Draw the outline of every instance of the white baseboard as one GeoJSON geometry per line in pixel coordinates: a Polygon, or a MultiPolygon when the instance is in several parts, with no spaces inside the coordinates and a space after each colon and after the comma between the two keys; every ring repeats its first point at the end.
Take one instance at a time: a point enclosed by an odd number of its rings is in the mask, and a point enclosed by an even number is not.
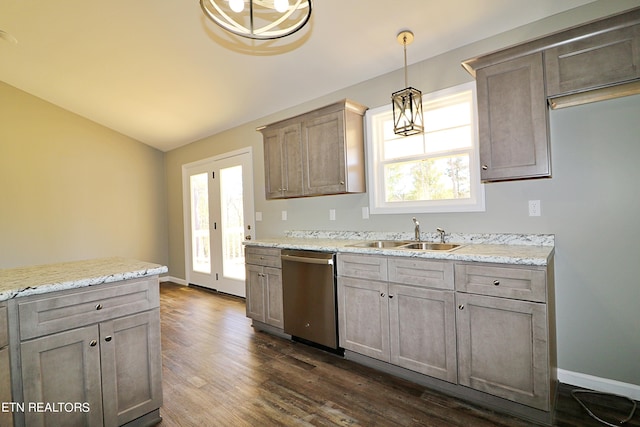
{"type": "Polygon", "coordinates": [[[160,282],[170,282],[175,283],[181,285],[188,286],[188,284],[186,280],[178,278],[171,276],[161,276],[159,279],[160,282]]]}
{"type": "Polygon", "coordinates": [[[580,373],[559,369],[558,368],[557,373],[559,382],[576,386],[596,391],[615,394],[628,397],[634,400],[640,400],[640,386],[638,385],[602,378],[580,373]]]}

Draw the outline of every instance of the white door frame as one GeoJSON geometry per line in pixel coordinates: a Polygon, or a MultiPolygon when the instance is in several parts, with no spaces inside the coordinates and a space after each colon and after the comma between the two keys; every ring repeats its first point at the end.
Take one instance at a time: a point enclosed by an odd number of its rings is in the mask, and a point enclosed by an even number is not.
{"type": "MultiPolygon", "coordinates": [[[[200,160],[182,165],[182,182],[183,216],[184,238],[185,264],[185,277],[187,285],[192,282],[191,271],[192,250],[191,231],[191,214],[190,187],[189,178],[192,174],[197,173],[210,163],[239,155],[248,154],[253,163],[252,147],[249,146],[236,150],[200,160]]],[[[246,233],[253,236],[255,228],[253,197],[249,197],[244,207],[245,225],[251,225],[251,231],[246,233]]],[[[247,182],[243,182],[244,187],[243,191],[253,195],[253,166],[247,171],[248,177],[247,182]]],[[[212,270],[212,275],[215,274],[212,270]]]]}

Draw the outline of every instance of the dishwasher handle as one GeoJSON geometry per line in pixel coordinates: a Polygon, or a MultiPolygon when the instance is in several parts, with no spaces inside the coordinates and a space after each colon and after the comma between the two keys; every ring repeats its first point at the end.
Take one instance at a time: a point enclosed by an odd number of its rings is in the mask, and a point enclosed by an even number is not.
{"type": "Polygon", "coordinates": [[[304,257],[291,255],[281,255],[281,261],[289,261],[305,263],[312,264],[333,265],[333,258],[326,259],[320,258],[304,257]]]}

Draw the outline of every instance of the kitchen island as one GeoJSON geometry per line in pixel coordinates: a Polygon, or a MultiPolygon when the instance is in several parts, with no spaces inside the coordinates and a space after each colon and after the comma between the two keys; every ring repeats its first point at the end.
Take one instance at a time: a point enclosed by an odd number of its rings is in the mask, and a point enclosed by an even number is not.
{"type": "Polygon", "coordinates": [[[10,402],[10,410],[2,412],[2,425],[66,425],[143,426],[156,424],[161,420],[159,412],[162,401],[159,301],[159,275],[168,271],[167,267],[146,262],[116,257],[0,270],[0,363],[5,374],[8,365],[10,375],[0,375],[3,402],[10,402]],[[4,349],[2,337],[8,336],[4,349]]]}
{"type": "MultiPolygon", "coordinates": [[[[553,235],[495,234],[447,234],[446,243],[456,245],[452,250],[430,250],[410,249],[416,245],[393,246],[395,241],[410,242],[414,236],[405,233],[305,231],[288,233],[284,237],[245,242],[248,272],[255,270],[262,274],[247,275],[247,313],[256,329],[278,333],[278,314],[282,313],[282,297],[278,308],[276,297],[282,294],[279,254],[282,248],[336,253],[336,282],[339,341],[346,358],[494,409],[545,424],[552,424],[556,385],[555,303],[553,258],[555,249],[553,235]]],[[[422,241],[442,243],[440,234],[426,233],[420,235],[422,241]]]]}

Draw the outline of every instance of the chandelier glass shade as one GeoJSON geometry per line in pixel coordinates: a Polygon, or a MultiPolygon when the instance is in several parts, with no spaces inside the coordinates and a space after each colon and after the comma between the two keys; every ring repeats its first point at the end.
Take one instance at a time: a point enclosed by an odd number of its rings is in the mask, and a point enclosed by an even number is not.
{"type": "Polygon", "coordinates": [[[394,133],[400,135],[407,136],[422,133],[424,132],[424,125],[422,105],[421,91],[408,86],[406,50],[406,46],[413,41],[413,34],[409,31],[402,31],[397,36],[398,42],[404,46],[404,57],[405,89],[392,93],[392,100],[394,127],[394,133]]]}
{"type": "Polygon", "coordinates": [[[292,34],[304,27],[310,18],[312,9],[312,0],[200,0],[200,4],[204,13],[208,18],[228,32],[251,39],[266,40],[281,38],[292,34]]]}

